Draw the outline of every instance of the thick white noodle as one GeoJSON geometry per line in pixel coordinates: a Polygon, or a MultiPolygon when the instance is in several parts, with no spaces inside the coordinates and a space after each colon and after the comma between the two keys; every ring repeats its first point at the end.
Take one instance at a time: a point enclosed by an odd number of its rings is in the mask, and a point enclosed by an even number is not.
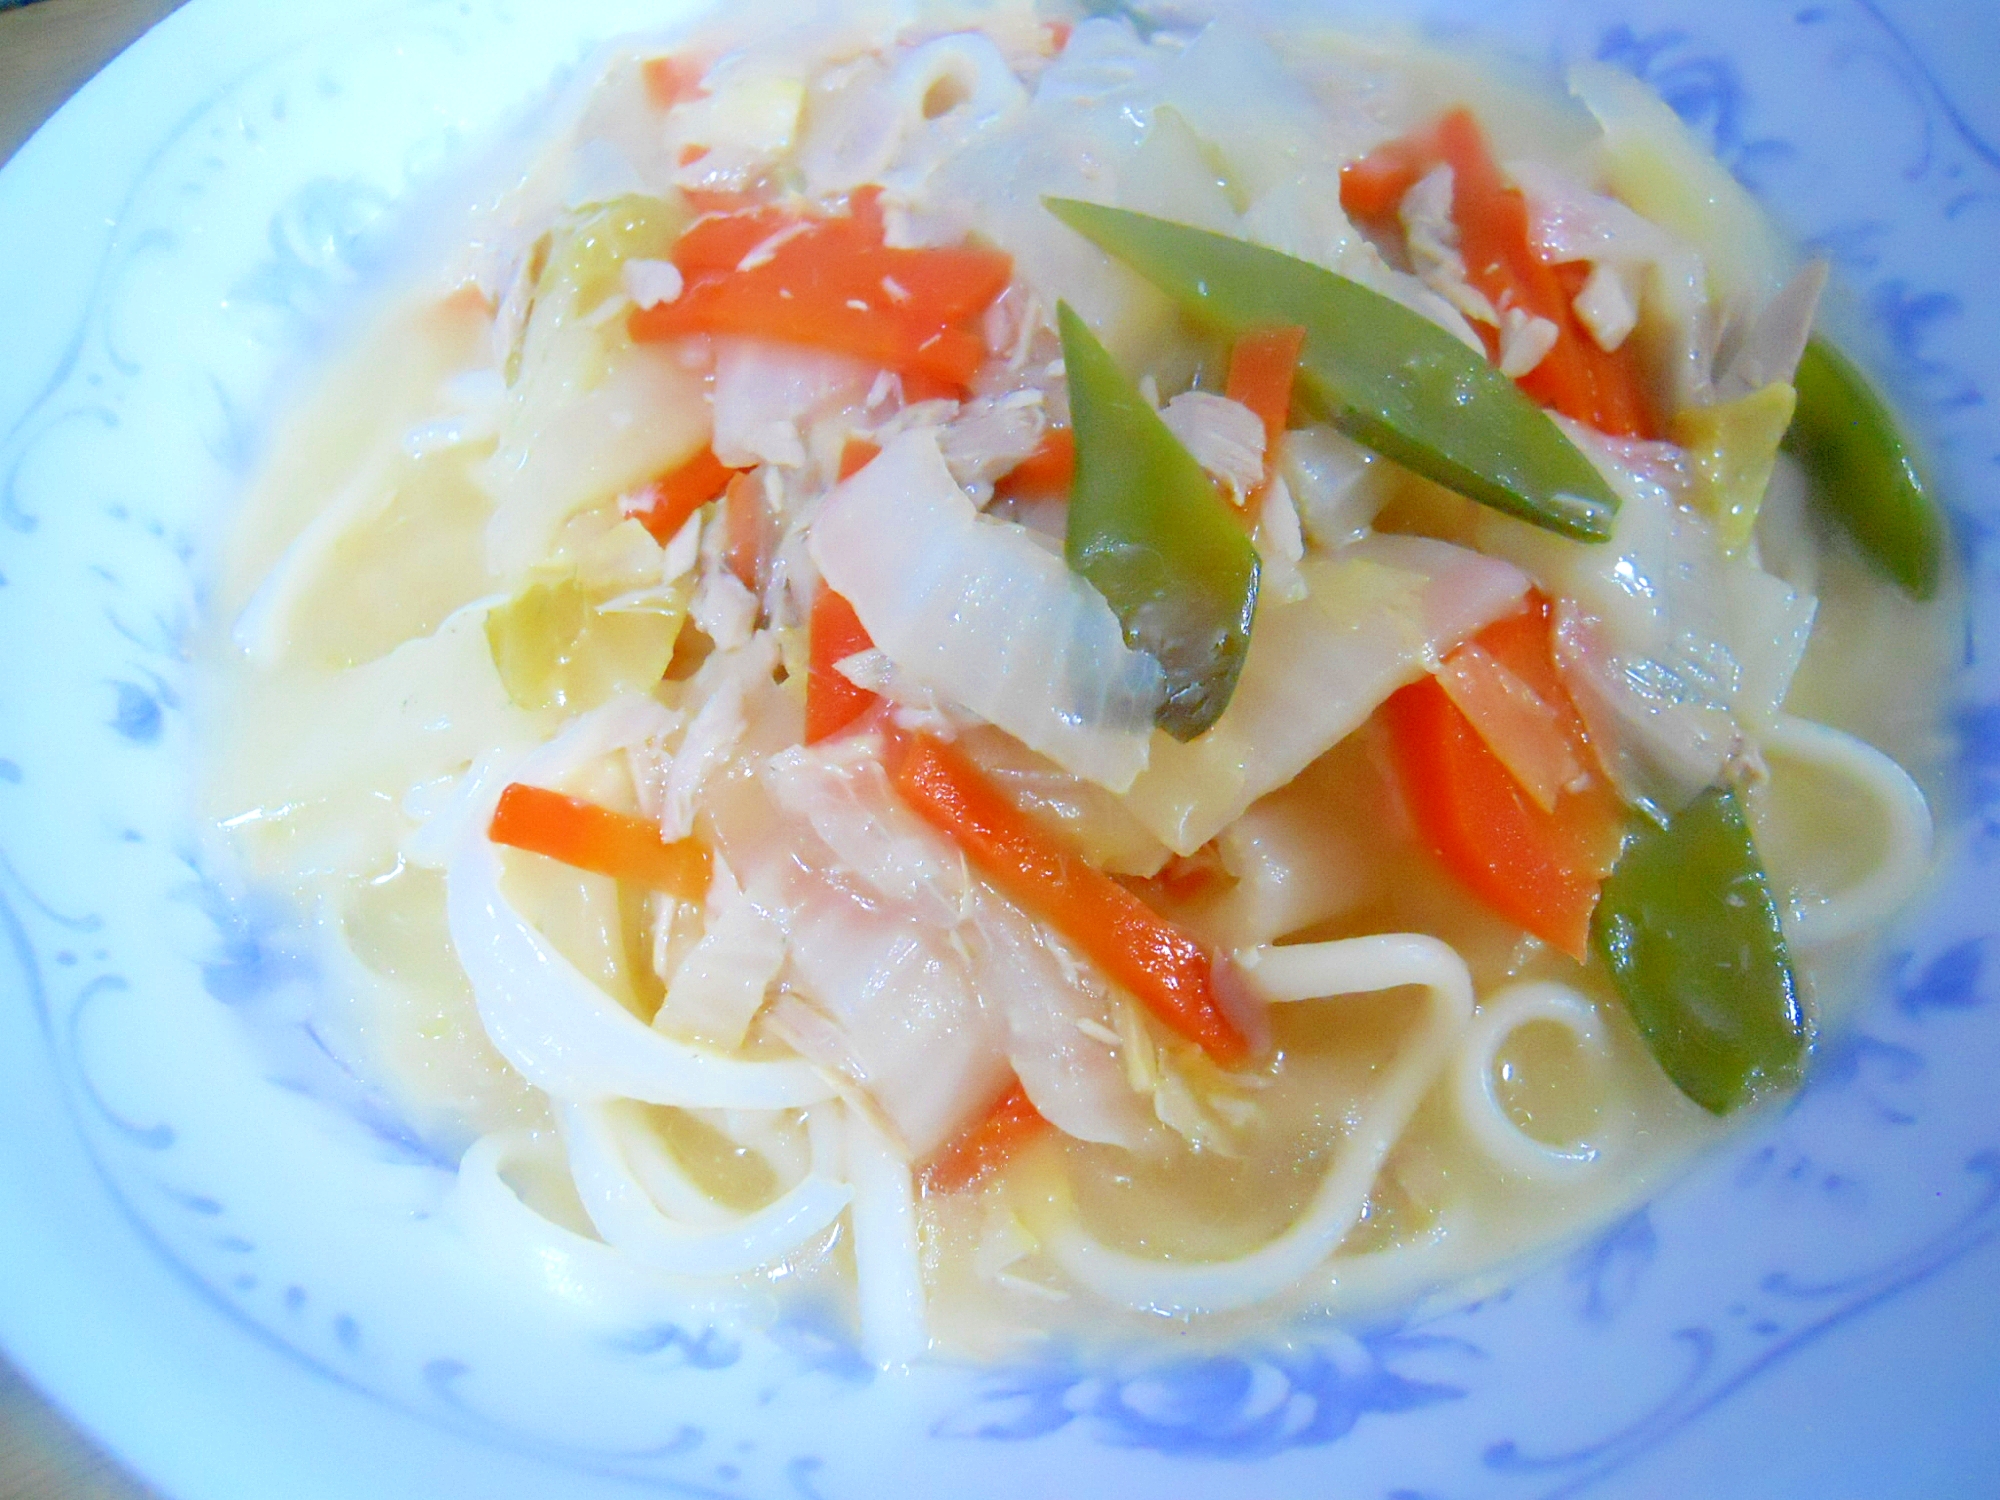
{"type": "Polygon", "coordinates": [[[832,1097],[832,1086],[804,1060],[748,1062],[675,1041],[650,1027],[563,957],[504,897],[499,853],[485,832],[501,788],[513,779],[547,786],[598,756],[639,741],[671,718],[649,699],[626,697],[582,717],[551,742],[508,768],[488,766],[481,773],[481,789],[454,812],[463,819],[447,870],[447,918],[455,949],[470,981],[484,1028],[497,1049],[529,1082],[560,1100],[590,1103],[621,1097],[689,1108],[795,1108],[832,1097]]]}
{"type": "Polygon", "coordinates": [[[318,575],[335,545],[354,527],[385,510],[395,497],[389,481],[394,449],[373,455],[312,518],[278,559],[236,619],[231,632],[233,642],[256,666],[274,666],[287,648],[292,615],[305,592],[318,575]]]}
{"type": "Polygon", "coordinates": [[[610,1246],[550,1220],[525,1203],[502,1175],[508,1168],[539,1153],[534,1137],[521,1128],[487,1134],[467,1150],[444,1205],[444,1212],[477,1250],[481,1265],[524,1279],[607,1327],[628,1328],[662,1315],[684,1318],[699,1306],[720,1313],[731,1298],[714,1298],[712,1289],[674,1282],[610,1246]]]}
{"type": "Polygon", "coordinates": [[[1509,987],[1483,1002],[1464,1036],[1453,1062],[1455,1098],[1463,1122],[1474,1142],[1505,1170],[1530,1178],[1572,1177],[1602,1165],[1610,1153],[1610,1139],[1584,1140],[1566,1146],[1547,1143],[1523,1131],[1497,1096],[1494,1073],[1498,1053],[1515,1031],[1534,1023],[1553,1023],[1571,1032],[1583,1054],[1601,1069],[1609,1065],[1608,1038],[1595,1007],[1576,990],[1555,982],[1526,982],[1509,987]]]}
{"type": "Polygon", "coordinates": [[[669,1219],[694,1229],[717,1229],[742,1217],[709,1195],[686,1170],[675,1153],[653,1130],[627,1126],[624,1115],[633,1106],[620,1102],[600,1106],[607,1118],[619,1123],[624,1160],[650,1200],[669,1219]]]}
{"type": "Polygon", "coordinates": [[[1310,1295],[1326,1300],[1338,1296],[1349,1305],[1376,1305],[1395,1300],[1409,1302],[1412,1287],[1446,1285],[1462,1275],[1464,1262],[1460,1252],[1472,1230],[1472,1217],[1447,1210],[1419,1235],[1373,1250],[1332,1257],[1320,1273],[1306,1283],[1310,1295]]]}
{"type": "Polygon", "coordinates": [[[1410,985],[1425,988],[1429,1000],[1379,1088],[1361,1105],[1357,1123],[1305,1212],[1281,1235],[1243,1257],[1204,1264],[1171,1263],[1111,1250],[1072,1220],[1058,1226],[1045,1240],[1050,1254],[1070,1278],[1108,1300],[1156,1313],[1185,1315],[1242,1309],[1277,1296],[1325,1263],[1361,1216],[1383,1161],[1446,1064],[1474,1014],[1473,985],[1465,963],[1451,946],[1429,936],[1389,934],[1324,943],[1260,948],[1237,953],[1234,960],[1259,995],[1276,1004],[1368,994],[1410,985]]]}
{"type": "Polygon", "coordinates": [[[928,1346],[924,1290],[912,1171],[887,1138],[860,1110],[846,1110],[847,1177],[854,1194],[851,1210],[862,1345],[865,1353],[878,1367],[905,1364],[923,1355],[928,1346]]]}
{"type": "Polygon", "coordinates": [[[797,1185],[766,1206],[721,1225],[689,1224],[665,1215],[633,1170],[627,1151],[639,1132],[625,1107],[567,1104],[559,1109],[570,1169],[580,1200],[607,1244],[671,1275],[726,1276],[746,1274],[784,1259],[830,1226],[854,1196],[851,1190],[828,1174],[820,1163],[797,1185]]]}
{"type": "MultiPolygon", "coordinates": [[[[766,1111],[696,1111],[694,1116],[720,1133],[731,1142],[760,1156],[781,1181],[796,1180],[808,1171],[812,1151],[839,1150],[837,1135],[830,1146],[823,1141],[822,1115],[837,1132],[837,1122],[830,1111],[808,1111],[804,1122],[796,1124],[789,1115],[766,1111]]],[[[838,1157],[826,1156],[830,1162],[838,1157]]]]}
{"type": "Polygon", "coordinates": [[[1932,816],[1921,789],[1897,762],[1854,736],[1813,721],[1782,715],[1762,738],[1765,752],[1830,771],[1845,778],[1878,807],[1884,820],[1885,848],[1880,862],[1861,880],[1816,902],[1785,902],[1788,941],[1804,950],[1823,947],[1854,936],[1889,917],[1916,889],[1929,866],[1934,832],[1932,816]]]}

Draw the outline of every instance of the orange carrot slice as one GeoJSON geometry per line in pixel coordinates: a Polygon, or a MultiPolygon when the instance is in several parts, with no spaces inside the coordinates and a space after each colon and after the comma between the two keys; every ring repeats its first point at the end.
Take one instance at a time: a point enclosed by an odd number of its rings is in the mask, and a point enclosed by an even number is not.
{"type": "Polygon", "coordinates": [[[925,735],[901,740],[892,750],[890,772],[895,788],[919,815],[952,838],[972,863],[1011,899],[1048,922],[1174,1031],[1201,1046],[1218,1063],[1230,1067],[1248,1059],[1248,1041],[1223,1011],[1214,985],[1212,956],[1186,932],[1151,909],[1126,887],[1093,867],[1008,801],[961,752],[925,735]]]}
{"type": "Polygon", "coordinates": [[[490,841],[553,858],[564,864],[672,894],[684,900],[698,900],[705,894],[711,876],[708,850],[694,839],[665,842],[652,822],[554,791],[514,782],[503,790],[488,830],[490,841]]]}
{"type": "Polygon", "coordinates": [[[807,682],[805,744],[816,744],[845,730],[879,701],[877,695],[856,685],[836,669],[840,661],[873,647],[873,642],[847,599],[823,584],[815,599],[809,622],[809,666],[807,682]]]}
{"type": "Polygon", "coordinates": [[[963,1191],[985,1180],[1011,1160],[1027,1144],[1052,1128],[1028,1098],[1017,1080],[985,1116],[944,1146],[922,1171],[920,1181],[925,1193],[949,1194],[963,1191]]]}

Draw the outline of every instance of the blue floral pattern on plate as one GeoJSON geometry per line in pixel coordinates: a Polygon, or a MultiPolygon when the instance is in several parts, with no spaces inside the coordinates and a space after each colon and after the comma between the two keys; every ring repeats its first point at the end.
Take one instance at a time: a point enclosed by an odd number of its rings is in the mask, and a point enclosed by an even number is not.
{"type": "MultiPolygon", "coordinates": [[[[1444,35],[1489,34],[1551,62],[1595,55],[1648,79],[1859,295],[1850,331],[1932,442],[1975,590],[1953,723],[1962,827],[1936,898],[1901,928],[1872,1004],[1829,1044],[1806,1091],[1649,1205],[1481,1300],[1427,1306],[1371,1328],[1302,1326],[1268,1348],[1107,1366],[1060,1352],[1016,1368],[875,1375],[829,1317],[803,1305],[763,1332],[676,1317],[623,1327],[578,1308],[520,1306],[438,1212],[450,1171],[318,1043],[307,1006],[316,976],[276,915],[208,881],[188,813],[190,645],[201,628],[214,521],[253,464],[273,394],[303,367],[383,264],[394,207],[581,52],[580,26],[556,5],[418,2],[291,36],[187,102],[120,205],[80,323],[51,345],[39,389],[0,409],[0,631],[36,664],[8,692],[0,742],[0,919],[19,997],[111,1195],[227,1319],[278,1343],[329,1381],[426,1417],[454,1442],[498,1446],[588,1479],[728,1498],[876,1494],[887,1444],[911,1492],[1196,1494],[1243,1482],[1263,1494],[1350,1492],[1401,1500],[1608,1493],[1782,1366],[1843,1378],[1833,1336],[1983,1251],[2000,1233],[2000,1130],[1985,1103],[2000,1055],[1994,914],[2000,834],[2000,690],[1989,655],[1996,599],[1986,542],[2000,521],[1994,301],[1982,278],[2000,198],[2000,149],[1895,8],[1872,0],[1745,5],[1724,24],[1698,0],[1469,0],[1401,6],[1444,35]],[[1858,102],[1837,122],[1817,107],[1829,90],[1858,102]]],[[[651,19],[634,0],[613,25],[651,19]]]]}

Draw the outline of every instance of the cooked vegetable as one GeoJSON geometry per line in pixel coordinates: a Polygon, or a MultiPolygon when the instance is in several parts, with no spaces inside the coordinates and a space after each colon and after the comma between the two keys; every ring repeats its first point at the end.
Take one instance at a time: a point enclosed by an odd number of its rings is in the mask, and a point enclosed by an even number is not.
{"type": "Polygon", "coordinates": [[[1106,598],[1120,622],[1128,645],[1155,656],[1166,673],[1166,694],[1155,718],[1160,727],[1181,741],[1193,740],[1220,717],[1234,690],[1247,652],[1257,596],[1259,562],[1255,549],[1204,472],[1066,303],[1058,312],[1077,448],[1064,552],[1071,566],[1106,598]]]}
{"type": "Polygon", "coordinates": [[[850,603],[830,587],[822,586],[815,599],[809,622],[809,668],[806,693],[805,744],[815,744],[844,730],[878,701],[877,695],[855,684],[837,670],[838,663],[859,652],[870,650],[873,644],[850,603]]]}
{"type": "Polygon", "coordinates": [[[732,477],[724,493],[723,511],[726,539],[725,556],[729,569],[751,594],[761,593],[775,540],[773,520],[765,504],[764,485],[748,472],[732,477]]]}
{"type": "Polygon", "coordinates": [[[1250,656],[1230,709],[1213,730],[1191,743],[1156,740],[1147,770],[1134,783],[1126,803],[1146,827],[1178,854],[1191,855],[1264,796],[1277,791],[1364,723],[1396,689],[1420,679],[1441,656],[1498,618],[1515,612],[1529,582],[1517,568],[1495,558],[1425,537],[1378,533],[1325,556],[1308,556],[1301,565],[1307,598],[1269,602],[1260,614],[1250,656]]]}
{"type": "Polygon", "coordinates": [[[577,798],[523,783],[512,783],[503,790],[487,832],[491,841],[546,856],[580,869],[670,893],[683,900],[699,901],[709,887],[710,857],[705,847],[692,838],[666,843],[653,823],[577,798]]]}
{"type": "Polygon", "coordinates": [[[1012,469],[996,483],[996,496],[1036,498],[1051,496],[1067,496],[1073,484],[1076,466],[1076,449],[1074,431],[1070,428],[1054,428],[1047,432],[1035,452],[1012,469]]]}
{"type": "Polygon", "coordinates": [[[1288,422],[1297,367],[1307,334],[1303,326],[1290,326],[1252,330],[1236,340],[1231,355],[1224,394],[1258,415],[1265,429],[1266,483],[1275,469],[1278,444],[1288,422]]]}
{"type": "MultiPolygon", "coordinates": [[[[1622,812],[1601,774],[1559,787],[1549,808],[1538,805],[1537,789],[1523,784],[1437,678],[1427,678],[1396,693],[1384,707],[1404,796],[1423,840],[1457,879],[1495,911],[1581,962],[1588,952],[1591,918],[1602,882],[1617,853],[1622,812]]],[[[1565,691],[1551,652],[1548,602],[1538,597],[1529,610],[1491,625],[1444,664],[1448,668],[1474,648],[1505,671],[1551,719],[1575,766],[1594,765],[1581,722],[1565,691]]]]}
{"type": "Polygon", "coordinates": [[[1827,340],[1811,339],[1797,372],[1797,412],[1784,445],[1804,463],[1826,508],[1869,559],[1914,599],[1927,600],[1936,595],[1943,567],[1944,524],[1911,451],[1884,403],[1855,365],[1827,340]]]}
{"type": "Polygon", "coordinates": [[[1308,331],[1300,372],[1305,396],[1358,441],[1419,473],[1490,507],[1575,539],[1599,542],[1608,536],[1618,500],[1597,472],[1543,412],[1496,368],[1424,318],[1373,290],[1314,265],[1251,243],[1102,205],[1051,197],[1046,204],[1059,218],[1161,288],[1190,314],[1234,337],[1257,328],[1298,324],[1308,331]]]}
{"type": "Polygon", "coordinates": [[[1023,526],[980,514],[950,473],[933,428],[922,427],[895,437],[876,460],[828,495],[809,530],[808,551],[827,583],[849,600],[877,647],[912,681],[996,725],[1073,773],[1116,791],[1126,790],[1146,764],[1155,738],[1154,715],[1162,693],[1162,667],[1150,655],[1127,646],[1114,612],[1103,596],[1023,526]]]}
{"type": "Polygon", "coordinates": [[[874,365],[842,353],[774,339],[729,336],[713,339],[714,364],[711,445],[724,464],[748,470],[765,463],[795,469],[809,461],[804,439],[814,422],[835,412],[861,405],[881,373],[874,365]]]}
{"type": "Polygon", "coordinates": [[[486,615],[485,631],[495,666],[511,700],[529,710],[561,708],[578,713],[625,691],[648,691],[660,681],[669,663],[686,613],[686,590],[662,591],[656,603],[644,609],[606,609],[573,574],[551,581],[536,581],[486,615]]]}
{"type": "Polygon", "coordinates": [[[694,457],[650,482],[628,513],[642,522],[650,533],[665,546],[698,509],[721,496],[737,471],[722,464],[710,447],[703,447],[694,457]]]}
{"type": "Polygon", "coordinates": [[[662,56],[649,59],[641,65],[641,76],[648,100],[655,107],[663,111],[700,94],[705,66],[697,60],[684,57],[662,56]]]}
{"type": "Polygon", "coordinates": [[[673,351],[657,346],[638,347],[602,337],[600,330],[579,322],[543,335],[531,330],[523,372],[503,411],[497,448],[474,472],[495,498],[486,533],[486,560],[494,575],[510,578],[540,564],[566,520],[581,510],[643,487],[695,457],[710,440],[710,422],[702,375],[685,367],[673,351]]]}
{"type": "Polygon", "coordinates": [[[555,241],[542,281],[545,296],[553,288],[566,288],[570,298],[568,316],[587,316],[620,288],[621,273],[626,260],[663,258],[687,225],[689,214],[679,202],[633,193],[581,211],[575,222],[555,241]]]}
{"type": "Polygon", "coordinates": [[[1395,219],[1406,195],[1437,163],[1436,141],[1417,133],[1388,141],[1342,167],[1340,195],[1342,207],[1353,221],[1368,224],[1384,224],[1395,219]]]}
{"type": "Polygon", "coordinates": [[[793,750],[768,761],[758,779],[787,815],[810,827],[815,843],[783,843],[754,855],[736,842],[730,855],[747,882],[788,911],[793,992],[808,997],[841,1034],[828,1056],[844,1056],[920,1159],[977,1120],[984,1107],[1016,1079],[1049,1123],[1082,1140],[1135,1145],[1145,1132],[1144,1117],[1115,1052],[1118,1014],[1096,973],[1053,940],[1045,925],[999,895],[975,873],[958,845],[923,819],[890,785],[878,736],[862,734],[812,750],[793,750]]]}
{"type": "Polygon", "coordinates": [[[1194,939],[1146,906],[1136,895],[1071,852],[994,788],[962,753],[927,736],[913,736],[894,748],[891,769],[893,785],[915,811],[954,840],[971,862],[1011,899],[1039,915],[1144,1004],[1159,1021],[1198,1045],[1226,1067],[1244,1061],[1250,1049],[1244,1036],[1222,1010],[1213,982],[1213,959],[1194,939]]]}
{"type": "Polygon", "coordinates": [[[920,1183],[927,1193],[951,1194],[976,1185],[1012,1159],[1027,1144],[1047,1132],[1051,1125],[1036,1109],[1018,1080],[977,1123],[950,1142],[923,1170],[920,1183]]]}
{"type": "MultiPolygon", "coordinates": [[[[1558,268],[1544,263],[1534,251],[1525,196],[1505,180],[1471,111],[1461,108],[1448,112],[1429,129],[1387,147],[1396,176],[1414,169],[1420,176],[1442,163],[1452,168],[1452,219],[1458,231],[1466,278],[1500,316],[1539,319],[1552,326],[1554,342],[1540,360],[1518,380],[1522,389],[1541,403],[1613,436],[1647,438],[1654,435],[1632,350],[1604,351],[1584,330],[1571,307],[1576,288],[1566,287],[1558,268]]],[[[1501,356],[1502,328],[1481,322],[1479,329],[1497,363],[1501,356]]],[[[1365,158],[1354,170],[1367,174],[1365,158]]],[[[1343,203],[1349,198],[1343,173],[1343,203]]]]}
{"type": "Polygon", "coordinates": [[[1789,956],[1778,907],[1739,799],[1729,788],[1715,788],[1695,800],[1664,827],[1643,824],[1633,833],[1606,886],[1594,930],[1595,945],[1609,965],[1614,983],[1658,1062],[1684,1094],[1713,1113],[1724,1114],[1770,1091],[1796,1084],[1813,1033],[1789,956]]]}
{"type": "Polygon", "coordinates": [[[908,376],[928,378],[956,390],[965,387],[986,355],[976,321],[1011,280],[1011,259],[1001,252],[977,248],[894,249],[886,247],[877,191],[856,192],[846,217],[812,218],[771,206],[700,219],[675,245],[671,257],[687,282],[680,298],[632,313],[630,335],[642,343],[700,333],[732,333],[802,344],[851,355],[908,376]]]}
{"type": "Polygon", "coordinates": [[[1560,709],[1477,640],[1456,650],[1437,667],[1434,680],[1539,809],[1552,813],[1564,791],[1583,782],[1588,775],[1560,709]]]}
{"type": "MultiPolygon", "coordinates": [[[[744,879],[777,894],[786,946],[784,983],[770,1013],[778,1035],[829,1075],[861,1087],[915,1161],[941,1148],[977,1118],[985,1102],[999,1095],[1014,1074],[1005,1051],[1005,1019],[984,1003],[979,965],[935,922],[914,920],[909,900],[886,899],[866,870],[810,868],[811,849],[780,848],[776,863],[752,863],[744,879]]],[[[745,869],[744,850],[723,845],[732,869],[745,869]]]]}
{"type": "Polygon", "coordinates": [[[1605,63],[1587,62],[1571,69],[1570,89],[1595,116],[1602,130],[1599,159],[1607,186],[1616,198],[1700,253],[1714,290],[1732,312],[1752,315],[1784,283],[1787,257],[1768,215],[1660,95],[1630,73],[1605,63]]]}
{"type": "MultiPolygon", "coordinates": [[[[1578,321],[1572,303],[1583,281],[1566,284],[1558,267],[1543,265],[1528,237],[1528,201],[1505,180],[1469,110],[1453,110],[1438,122],[1438,141],[1452,169],[1452,218],[1458,222],[1468,278],[1505,317],[1515,309],[1556,325],[1556,344],[1520,381],[1520,387],[1544,405],[1617,438],[1658,437],[1630,343],[1615,352],[1602,349],[1578,321]]],[[[1498,358],[1501,330],[1482,330],[1489,350],[1498,358]]]]}
{"type": "Polygon", "coordinates": [[[1739,553],[1748,545],[1776,464],[1779,447],[1794,416],[1797,398],[1791,385],[1775,383],[1735,400],[1687,409],[1675,415],[1669,430],[1673,441],[1687,451],[1695,480],[1689,497],[1716,522],[1718,537],[1727,553],[1739,553]]]}
{"type": "Polygon", "coordinates": [[[881,452],[879,445],[866,439],[849,438],[843,447],[837,476],[840,481],[848,479],[872,462],[881,452]]]}

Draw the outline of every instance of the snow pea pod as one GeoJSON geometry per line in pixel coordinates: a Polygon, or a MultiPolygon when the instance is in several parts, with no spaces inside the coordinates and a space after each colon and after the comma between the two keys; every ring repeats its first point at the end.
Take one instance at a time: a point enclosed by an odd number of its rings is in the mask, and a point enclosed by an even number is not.
{"type": "Polygon", "coordinates": [[[1254,244],[1133,212],[1068,199],[1048,198],[1044,203],[1058,218],[1150,281],[1195,318],[1233,336],[1261,326],[1305,326],[1300,386],[1306,398],[1363,445],[1480,503],[1578,541],[1607,540],[1618,501],[1606,482],[1553,421],[1490,362],[1429,321],[1386,296],[1308,262],[1254,244]]]}
{"type": "Polygon", "coordinates": [[[1819,500],[1868,558],[1914,599],[1934,598],[1943,568],[1944,524],[1893,416],[1854,364],[1823,338],[1811,339],[1796,373],[1797,411],[1784,445],[1806,466],[1819,500]]]}
{"type": "Polygon", "coordinates": [[[1813,1034],[1788,953],[1777,906],[1740,803],[1733,791],[1721,787],[1706,792],[1662,827],[1646,823],[1632,835],[1604,887],[1594,926],[1595,945],[1609,966],[1614,983],[1658,1063],[1685,1095],[1714,1114],[1725,1114],[1762,1094],[1797,1082],[1813,1034]]]}
{"type": "Polygon", "coordinates": [[[1165,669],[1167,691],[1155,722],[1183,742],[1213,725],[1231,698],[1247,653],[1260,568],[1254,546],[1200,466],[1141,395],[1078,315],[1064,303],[1057,309],[1077,454],[1064,549],[1069,565],[1102,593],[1121,623],[1128,645],[1150,652],[1165,669]]]}

